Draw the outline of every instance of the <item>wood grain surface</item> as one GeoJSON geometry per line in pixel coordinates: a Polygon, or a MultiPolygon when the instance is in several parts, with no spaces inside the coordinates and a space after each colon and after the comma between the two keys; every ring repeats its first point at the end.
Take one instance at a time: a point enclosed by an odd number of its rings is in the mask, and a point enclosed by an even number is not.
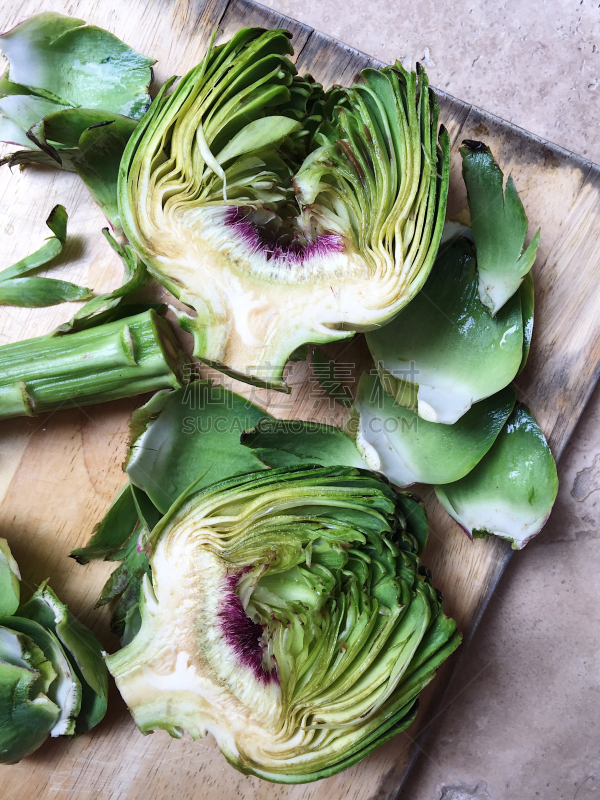
{"type": "MultiPolygon", "coordinates": [[[[530,219],[530,234],[542,227],[542,243],[534,271],[536,286],[536,324],[528,368],[518,380],[519,394],[531,407],[559,457],[598,378],[600,346],[600,168],[466,104],[440,93],[441,115],[453,141],[453,168],[449,214],[460,217],[466,205],[457,147],[465,137],[488,142],[506,174],[512,173],[530,219]]],[[[2,800],[89,800],[150,800],[202,798],[257,800],[391,800],[401,794],[401,784],[435,720],[450,668],[469,668],[458,652],[423,695],[419,716],[412,727],[346,773],[309,786],[278,786],[240,775],[224,761],[212,739],[174,741],[161,731],[145,738],[138,731],[113,686],[108,717],[89,734],[75,740],[52,740],[20,764],[0,769],[2,800]]],[[[120,466],[126,451],[127,421],[144,397],[109,404],[57,412],[39,418],[5,421],[0,427],[0,535],[7,538],[22,569],[25,585],[32,589],[50,575],[54,589],[99,636],[107,650],[114,651],[119,644],[109,631],[107,610],[92,608],[113,565],[95,562],[83,568],[67,557],[72,548],[84,544],[125,479],[120,466]]],[[[18,5],[3,2],[0,25],[5,30],[42,9],[59,11],[105,27],[142,52],[157,58],[157,85],[172,74],[183,74],[200,60],[214,28],[222,40],[244,25],[283,26],[292,30],[298,67],[326,84],[355,81],[361,69],[379,62],[304,26],[247,0],[128,0],[26,0],[18,5]]],[[[0,268],[32,251],[47,236],[43,220],[58,201],[69,211],[69,242],[61,263],[52,274],[104,291],[120,283],[120,264],[100,234],[105,221],[76,176],[43,169],[0,170],[0,268]]],[[[471,636],[512,552],[500,539],[469,541],[428,494],[432,535],[424,558],[467,640],[471,636]]],[[[318,390],[305,363],[294,363],[288,373],[291,395],[252,389],[217,375],[220,380],[276,415],[340,423],[346,413],[318,390]]],[[[0,344],[45,333],[73,314],[67,304],[47,310],[0,308],[0,344]]],[[[365,364],[366,348],[361,337],[330,349],[340,364],[365,364]]]]}

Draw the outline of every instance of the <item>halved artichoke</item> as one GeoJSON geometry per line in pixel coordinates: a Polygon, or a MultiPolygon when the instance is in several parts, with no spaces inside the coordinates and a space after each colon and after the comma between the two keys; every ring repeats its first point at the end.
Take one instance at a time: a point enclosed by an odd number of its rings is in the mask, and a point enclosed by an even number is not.
{"type": "Polygon", "coordinates": [[[449,137],[442,127],[438,141],[438,108],[424,71],[409,73],[400,65],[362,72],[365,83],[351,88],[334,87],[326,93],[308,76],[300,78],[288,57],[293,53],[287,30],[242,29],[225,45],[210,47],[204,60],[168,95],[166,85],[130,139],[122,161],[119,182],[119,212],[127,236],[156,277],[198,315],[180,320],[195,337],[195,356],[245,380],[283,389],[282,372],[289,355],[305,342],[328,342],[379,326],[393,317],[422,287],[435,257],[444,221],[449,170],[449,137]]]}
{"type": "Polygon", "coordinates": [[[226,758],[239,770],[279,783],[301,783],[332,775],[353,764],[408,725],[416,713],[416,697],[442,661],[460,642],[454,622],[443,615],[440,599],[419,564],[420,541],[412,534],[407,502],[371,472],[345,467],[303,466],[245,474],[196,492],[192,488],[179,499],[150,535],[152,579],[144,578],[140,631],[127,646],[106,661],[142,732],[160,728],[179,738],[186,729],[195,739],[212,732],[226,758]]]}

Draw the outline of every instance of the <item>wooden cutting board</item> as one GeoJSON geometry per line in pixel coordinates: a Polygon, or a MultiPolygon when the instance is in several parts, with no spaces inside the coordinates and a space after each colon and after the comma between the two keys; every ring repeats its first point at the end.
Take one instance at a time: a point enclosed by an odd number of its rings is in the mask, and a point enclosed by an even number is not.
{"type": "MultiPolygon", "coordinates": [[[[529,217],[530,233],[542,227],[542,241],[534,272],[536,284],[536,320],[532,350],[525,373],[517,380],[520,394],[533,410],[559,458],[599,376],[600,336],[600,167],[440,92],[441,117],[454,143],[450,214],[457,215],[466,205],[457,147],[465,137],[487,142],[506,174],[512,173],[529,217]]],[[[451,668],[460,662],[460,649],[422,696],[420,713],[414,725],[355,767],[335,777],[307,786],[278,786],[240,775],[224,761],[212,739],[174,741],[161,731],[146,738],[139,733],[113,686],[108,717],[88,735],[76,740],[52,740],[20,764],[0,769],[2,798],[62,800],[192,798],[270,800],[326,798],[330,800],[395,799],[426,734],[433,725],[451,668]]],[[[107,609],[92,609],[112,565],[97,562],[82,568],[67,557],[72,548],[83,545],[126,479],[120,466],[126,452],[127,419],[142,400],[136,399],[54,413],[34,420],[11,420],[0,424],[0,535],[7,538],[22,569],[24,582],[31,590],[47,576],[62,599],[97,633],[107,650],[114,651],[119,644],[109,631],[107,609]]],[[[101,0],[26,0],[17,6],[3,3],[0,26],[4,31],[35,13],[54,9],[109,29],[138,50],[157,59],[157,84],[172,74],[183,74],[199,61],[215,26],[222,41],[242,26],[287,27],[292,33],[300,72],[310,71],[324,85],[353,82],[364,66],[380,66],[377,61],[302,24],[246,0],[101,0]]],[[[54,275],[104,291],[120,283],[120,265],[100,234],[104,219],[75,176],[44,169],[8,172],[0,169],[0,268],[34,250],[47,234],[43,222],[54,204],[61,201],[70,213],[68,248],[54,275]]],[[[425,558],[460,628],[469,640],[512,553],[501,540],[469,540],[429,496],[431,535],[425,558]]],[[[342,422],[344,410],[331,404],[311,381],[306,364],[295,364],[287,380],[294,386],[290,396],[253,389],[219,378],[277,416],[342,422]]],[[[0,344],[45,333],[73,314],[68,305],[42,310],[0,308],[0,344]]],[[[365,345],[359,338],[336,349],[343,365],[364,362],[365,345]]]]}

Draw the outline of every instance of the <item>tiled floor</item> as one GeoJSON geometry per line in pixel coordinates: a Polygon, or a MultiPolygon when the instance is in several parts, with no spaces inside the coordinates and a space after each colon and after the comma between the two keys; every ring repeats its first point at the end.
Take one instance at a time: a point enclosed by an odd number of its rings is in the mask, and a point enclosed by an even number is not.
{"type": "MultiPolygon", "coordinates": [[[[451,688],[448,707],[435,722],[433,732],[402,797],[411,800],[594,800],[600,794],[600,388],[594,395],[560,465],[561,490],[555,511],[541,535],[513,558],[451,688]]],[[[502,3],[480,0],[393,2],[389,0],[262,0],[267,4],[386,61],[405,56],[426,61],[432,84],[600,163],[600,7],[597,0],[556,0],[502,3]]]]}

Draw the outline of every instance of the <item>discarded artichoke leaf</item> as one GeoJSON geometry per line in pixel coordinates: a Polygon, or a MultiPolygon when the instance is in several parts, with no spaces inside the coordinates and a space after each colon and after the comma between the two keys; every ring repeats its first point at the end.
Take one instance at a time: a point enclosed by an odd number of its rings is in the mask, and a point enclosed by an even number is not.
{"type": "Polygon", "coordinates": [[[161,93],[128,142],[119,176],[119,207],[126,236],[157,279],[198,314],[180,321],[194,337],[194,354],[202,360],[250,383],[285,390],[283,371],[288,358],[302,343],[335,341],[379,325],[392,318],[420,289],[435,258],[444,220],[449,170],[449,138],[443,128],[438,135],[438,108],[423,71],[408,74],[399,63],[380,72],[365,70],[366,87],[336,88],[325,97],[309,75],[300,79],[288,57],[292,52],[289,32],[245,29],[220,48],[211,45],[203,61],[180,81],[171,94],[161,93]],[[176,180],[176,165],[189,165],[176,180]]]}
{"type": "Polygon", "coordinates": [[[0,538],[0,616],[9,616],[15,613],[19,605],[20,599],[20,574],[18,566],[10,551],[6,539],[0,538]]]}
{"type": "Polygon", "coordinates": [[[46,264],[62,252],[66,242],[68,214],[62,205],[56,205],[52,210],[46,221],[47,225],[54,235],[48,238],[43,246],[32,254],[22,259],[10,267],[0,271],[0,281],[19,277],[46,264]]]}
{"type": "Polygon", "coordinates": [[[414,300],[387,326],[366,334],[367,342],[386,391],[394,396],[397,402],[410,408],[426,421],[450,425],[456,423],[475,403],[498,392],[514,379],[522,363],[524,334],[521,296],[525,290],[517,292],[493,318],[480,303],[475,255],[471,243],[462,236],[443,245],[426,284],[414,300]]]}
{"type": "Polygon", "coordinates": [[[138,511],[133,497],[131,484],[127,483],[116,497],[102,521],[95,526],[88,544],[84,547],[74,549],[69,555],[81,564],[86,564],[95,559],[114,560],[115,554],[119,554],[139,526],[138,511]]]}
{"type": "Polygon", "coordinates": [[[78,735],[94,727],[105,715],[107,707],[108,687],[108,675],[100,643],[91,631],[72,615],[65,604],[61,602],[53,591],[44,583],[39,587],[30,600],[19,609],[19,615],[37,622],[47,630],[55,633],[64,648],[68,659],[76,673],[82,688],[81,705],[75,723],[74,733],[78,735]]]}
{"type": "MultiPolygon", "coordinates": [[[[58,104],[47,99],[33,95],[16,96],[12,95],[0,98],[0,112],[11,121],[25,133],[26,139],[30,138],[27,134],[31,128],[35,127],[46,115],[63,110],[68,106],[58,104]]],[[[30,140],[28,146],[32,145],[39,147],[38,141],[30,140]]]]}
{"type": "Polygon", "coordinates": [[[183,491],[200,478],[199,487],[208,485],[235,474],[262,469],[262,464],[250,450],[239,443],[244,430],[252,428],[269,415],[245,399],[208,380],[200,380],[189,384],[181,390],[158,393],[143,407],[134,412],[131,422],[132,435],[126,469],[132,483],[144,491],[158,510],[164,514],[183,491]]]}
{"type": "Polygon", "coordinates": [[[107,111],[87,108],[69,108],[46,115],[30,133],[45,144],[56,143],[68,148],[81,148],[81,136],[92,128],[110,125],[113,132],[118,132],[125,143],[136,128],[137,122],[131,118],[117,114],[112,114],[107,111]]]}
{"type": "Polygon", "coordinates": [[[558,480],[555,462],[544,436],[530,410],[519,402],[487,454],[467,476],[457,482],[435,487],[437,497],[448,512],[470,536],[496,535],[511,541],[513,549],[520,549],[541,530],[549,515],[558,492],[558,480]]]}
{"type": "Polygon", "coordinates": [[[520,366],[517,375],[521,374],[526,365],[532,339],[534,319],[534,283],[531,270],[525,277],[519,289],[523,322],[523,352],[520,366]]]}
{"type": "MultiPolygon", "coordinates": [[[[130,314],[117,310],[122,305],[126,312],[128,308],[132,315],[136,313],[134,305],[123,302],[128,296],[141,289],[149,283],[151,279],[144,263],[140,261],[129,245],[121,246],[113,237],[107,229],[103,229],[103,233],[109,244],[121,259],[124,271],[123,279],[121,285],[111,292],[96,296],[81,307],[69,321],[60,325],[51,335],[57,336],[88,329],[107,322],[115,321],[130,314]]],[[[165,307],[161,304],[146,304],[139,308],[139,312],[148,311],[151,307],[158,312],[165,307]]]]}
{"type": "Polygon", "coordinates": [[[142,732],[162,728],[178,739],[186,728],[195,739],[210,730],[226,758],[241,771],[281,783],[303,783],[338,773],[363,757],[413,721],[417,694],[460,641],[453,622],[443,616],[440,599],[419,567],[416,538],[408,532],[405,515],[395,492],[382,480],[362,469],[312,466],[254,472],[185,493],[150,535],[152,580],[144,578],[140,629],[128,645],[106,661],[142,732]],[[201,666],[191,672],[186,668],[196,643],[201,648],[201,666]],[[188,677],[182,692],[178,688],[182,668],[188,677]],[[160,676],[153,668],[160,650],[160,676]],[[235,704],[235,721],[229,710],[235,704]]]}
{"type": "Polygon", "coordinates": [[[93,296],[91,290],[73,283],[50,278],[36,277],[23,277],[29,273],[44,266],[62,252],[66,241],[67,223],[68,216],[64,206],[58,205],[53,208],[46,222],[53,234],[39,250],[0,272],[0,305],[8,305],[20,307],[45,307],[68,301],[85,300],[93,296]]]}
{"type": "Polygon", "coordinates": [[[524,209],[511,175],[503,188],[503,175],[489,148],[481,142],[465,140],[460,150],[463,160],[463,175],[466,186],[471,218],[472,231],[476,247],[480,299],[491,315],[495,315],[514,294],[533,265],[539,244],[540,234],[539,229],[528,247],[524,251],[524,245],[528,224],[524,209]]]}
{"type": "Polygon", "coordinates": [[[328,425],[300,420],[288,420],[268,419],[262,421],[255,427],[244,432],[241,437],[241,443],[250,448],[261,461],[270,467],[292,466],[303,463],[315,463],[324,466],[339,466],[367,467],[352,440],[339,429],[328,425]]]}
{"type": "Polygon", "coordinates": [[[442,425],[419,418],[415,412],[397,404],[391,396],[385,392],[377,376],[364,373],[359,380],[357,396],[347,428],[369,469],[382,472],[395,486],[406,487],[415,483],[440,484],[455,481],[469,473],[490,449],[514,406],[516,394],[512,385],[476,404],[453,425],[442,425]]]}
{"type": "Polygon", "coordinates": [[[83,20],[72,18],[53,12],[45,12],[34,16],[0,36],[0,48],[9,62],[7,80],[25,86],[33,93],[44,90],[74,106],[105,110],[138,119],[144,114],[150,102],[148,91],[152,78],[151,65],[156,62],[138,53],[110,33],[98,27],[86,24],[83,20]]]}
{"type": "Polygon", "coordinates": [[[94,295],[90,289],[68,282],[49,278],[37,277],[29,277],[4,280],[0,284],[0,305],[35,308],[46,307],[72,301],[86,300],[94,295]]]}

